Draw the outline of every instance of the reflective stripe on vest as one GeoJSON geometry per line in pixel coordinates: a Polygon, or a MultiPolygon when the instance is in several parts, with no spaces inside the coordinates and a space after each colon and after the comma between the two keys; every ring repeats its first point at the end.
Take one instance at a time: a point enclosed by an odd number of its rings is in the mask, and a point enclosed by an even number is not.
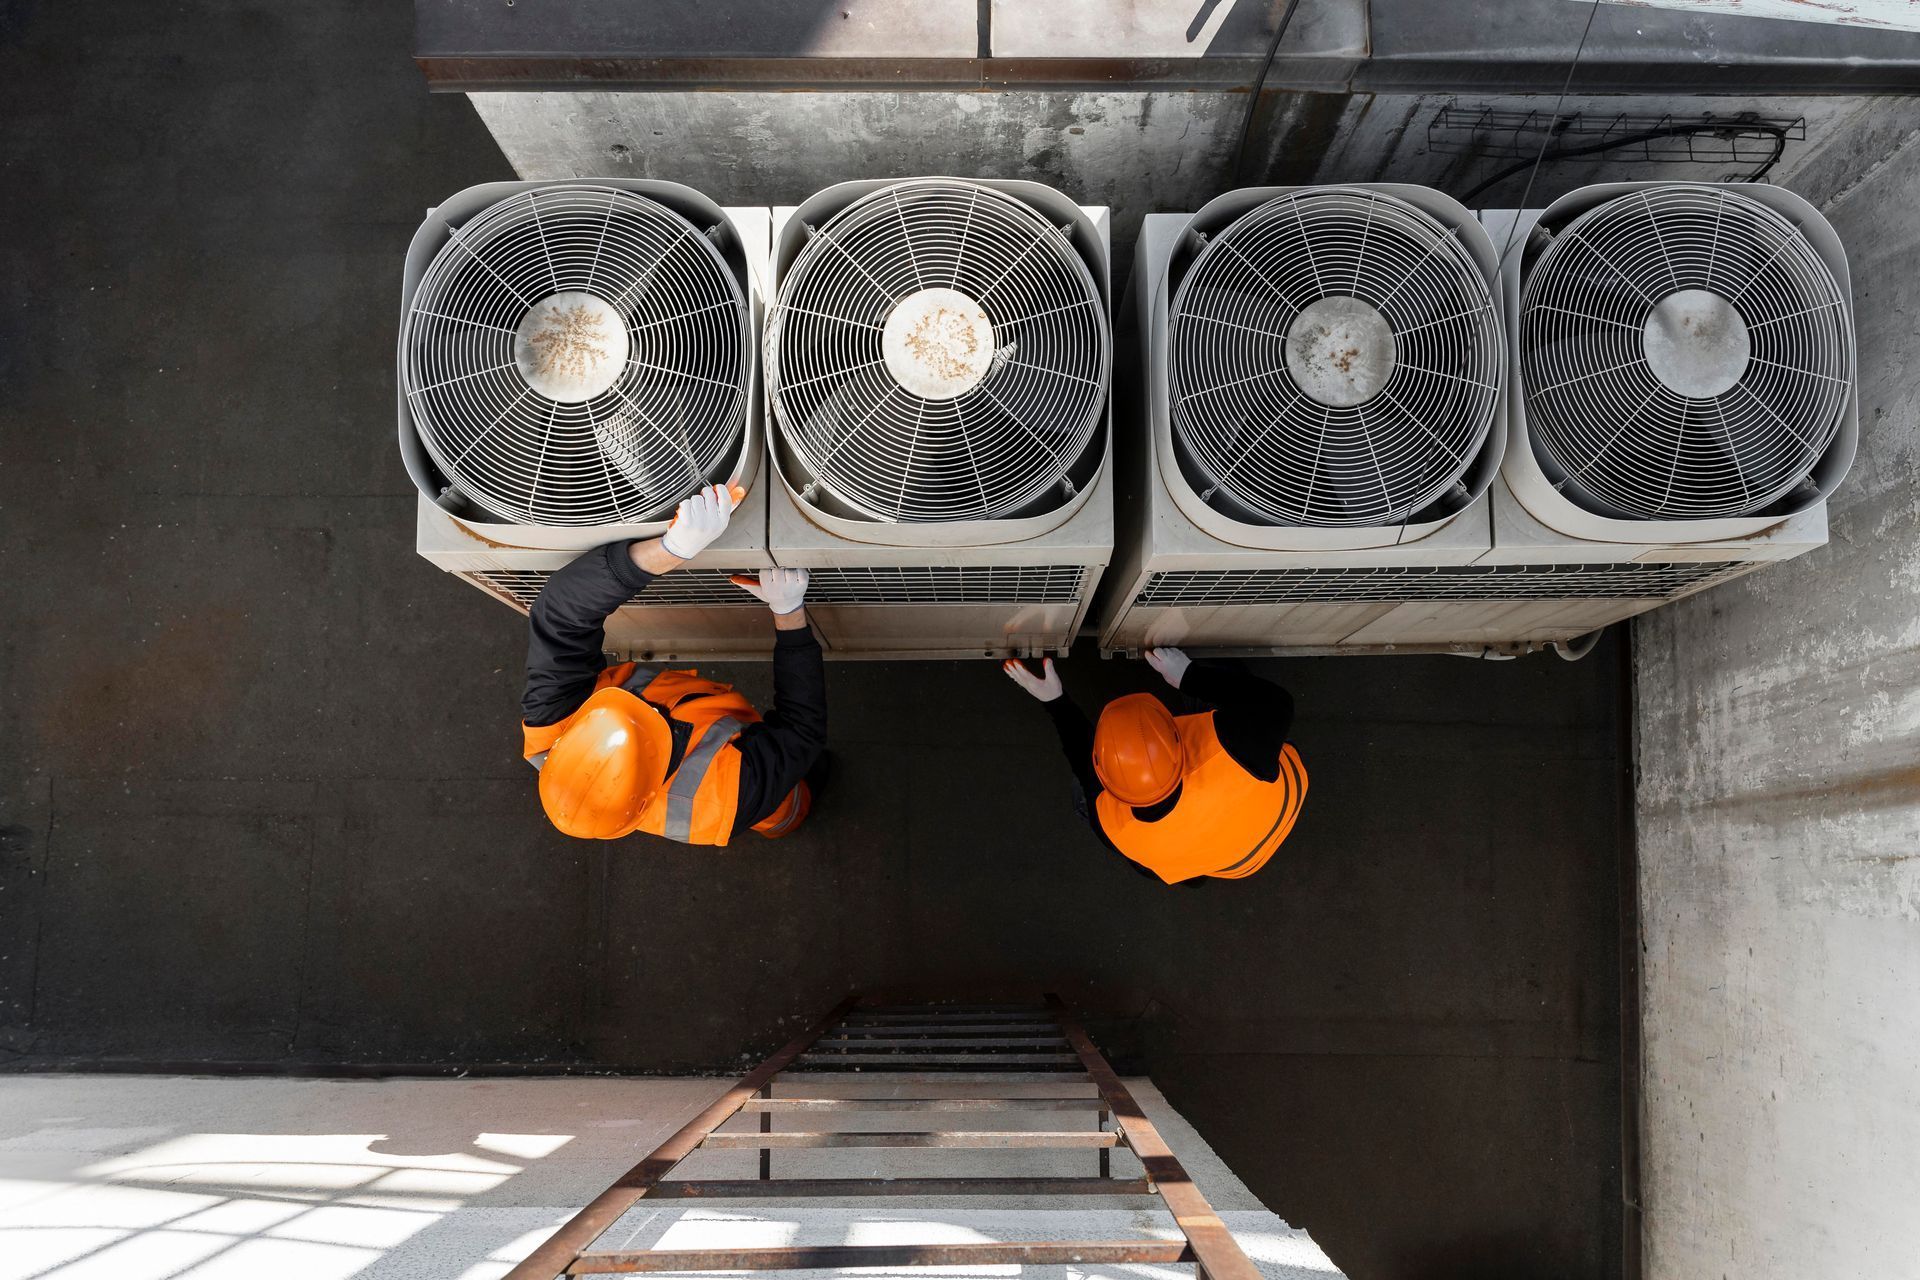
{"type": "Polygon", "coordinates": [[[1184,761],[1181,796],[1171,811],[1155,822],[1142,821],[1131,808],[1104,791],[1094,801],[1101,828],[1119,851],[1169,884],[1196,877],[1242,878],[1258,871],[1290,834],[1307,792],[1307,773],[1293,745],[1283,745],[1276,778],[1270,783],[1254,777],[1227,755],[1214,730],[1212,713],[1177,717],[1184,761]]]}
{"type": "MultiPolygon", "coordinates": [[[[760,715],[738,691],[725,684],[700,678],[697,671],[686,669],[658,670],[625,663],[601,671],[595,681],[595,691],[618,688],[663,713],[674,740],[668,782],[645,803],[631,830],[669,837],[689,844],[725,844],[731,833],[739,789],[738,750],[729,755],[727,748],[743,727],[759,721],[760,715]]],[[[544,726],[523,725],[523,757],[538,770],[577,716],[577,711],[560,722],[544,726]]]]}
{"type": "Polygon", "coordinates": [[[695,798],[711,765],[720,752],[744,726],[729,716],[712,723],[673,773],[669,787],[663,833],[667,838],[685,842],[691,839],[695,798]]]}

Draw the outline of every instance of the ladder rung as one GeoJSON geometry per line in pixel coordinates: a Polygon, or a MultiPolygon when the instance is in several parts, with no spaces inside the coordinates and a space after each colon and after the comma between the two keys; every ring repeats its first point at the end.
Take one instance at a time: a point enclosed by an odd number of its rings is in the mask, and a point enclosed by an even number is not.
{"type": "Polygon", "coordinates": [[[937,1085],[988,1084],[1004,1096],[1018,1096],[1013,1086],[1032,1086],[1055,1090],[1074,1089],[1091,1082],[1085,1070],[926,1071],[897,1069],[848,1071],[822,1066],[796,1068],[792,1073],[783,1073],[774,1083],[782,1089],[805,1083],[838,1089],[842,1086],[893,1090],[900,1087],[922,1088],[937,1085]]]}
{"type": "Polygon", "coordinates": [[[985,1026],[1011,1026],[1038,1031],[1054,1031],[1058,1025],[1054,1020],[1041,1018],[1023,1019],[999,1015],[960,1015],[952,1018],[932,1018],[901,1015],[861,1020],[848,1020],[829,1028],[827,1034],[849,1030],[863,1030],[884,1031],[892,1027],[912,1025],[936,1026],[954,1031],[964,1031],[985,1026]]]}
{"type": "Polygon", "coordinates": [[[1065,1053],[1067,1042],[1063,1036],[1041,1037],[952,1038],[946,1037],[895,1038],[889,1037],[856,1037],[824,1039],[816,1042],[810,1053],[822,1050],[855,1050],[885,1048],[956,1048],[977,1051],[989,1051],[1005,1048],[1051,1048],[1057,1046],[1065,1053]]]}
{"type": "Polygon", "coordinates": [[[844,1052],[820,1054],[810,1051],[799,1059],[798,1066],[804,1070],[824,1064],[845,1065],[888,1065],[893,1064],[979,1066],[989,1062],[1026,1065],[1039,1064],[1078,1064],[1079,1058],[1071,1053],[1003,1053],[991,1055],[956,1053],[876,1053],[844,1052]]]}
{"type": "Polygon", "coordinates": [[[1105,1110],[1107,1103],[1096,1097],[1068,1098],[1000,1098],[968,1096],[945,1098],[757,1098],[748,1100],[741,1110],[746,1113],[866,1112],[994,1112],[1017,1111],[1040,1112],[1088,1112],[1105,1110]]]}
{"type": "Polygon", "coordinates": [[[856,1005],[845,1015],[850,1018],[857,1017],[908,1013],[940,1015],[967,1014],[1018,1014],[1052,1018],[1052,1013],[1046,1006],[1033,1004],[902,1004],[898,1005],[856,1005]]]}
{"type": "Polygon", "coordinates": [[[1096,1085],[1074,1073],[1013,1073],[965,1072],[915,1073],[869,1072],[813,1072],[803,1078],[782,1076],[773,1083],[782,1091],[805,1089],[816,1096],[838,1099],[1018,1098],[1101,1099],[1096,1085]]]}
{"type": "Polygon", "coordinates": [[[1033,1148],[1112,1148],[1119,1142],[1118,1132],[1103,1130],[1074,1131],[955,1131],[857,1132],[839,1131],[817,1132],[717,1132],[709,1135],[703,1145],[708,1149],[824,1148],[835,1147],[906,1147],[996,1149],[1033,1148]]]}
{"type": "Polygon", "coordinates": [[[692,1199],[935,1196],[940,1197],[989,1196],[1019,1197],[1058,1196],[1152,1195],[1153,1187],[1148,1179],[1080,1178],[982,1178],[932,1178],[691,1180],[658,1183],[647,1199],[692,1199]]]}
{"type": "Polygon", "coordinates": [[[1173,1263],[1193,1260],[1187,1241],[1129,1240],[1054,1242],[997,1242],[915,1245],[842,1245],[759,1248],[584,1252],[567,1270],[572,1274],[684,1271],[801,1270],[867,1267],[919,1267],[973,1265],[1039,1265],[1173,1263]]]}
{"type": "Polygon", "coordinates": [[[1060,1037],[1057,1025],[1046,1019],[1030,1022],[985,1022],[979,1023],[957,1022],[887,1022],[868,1024],[846,1024],[832,1029],[826,1034],[837,1037],[882,1036],[921,1034],[933,1034],[953,1036],[979,1036],[1037,1034],[1045,1033],[1052,1037],[1060,1037]]]}

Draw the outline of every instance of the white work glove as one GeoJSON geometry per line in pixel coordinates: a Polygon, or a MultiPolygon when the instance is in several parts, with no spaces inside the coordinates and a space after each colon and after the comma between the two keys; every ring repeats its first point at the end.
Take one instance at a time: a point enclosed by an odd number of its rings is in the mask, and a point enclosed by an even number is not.
{"type": "Polygon", "coordinates": [[[731,513],[745,495],[744,488],[716,484],[704,488],[680,502],[672,524],[661,539],[663,549],[680,560],[691,559],[717,539],[727,527],[731,513]]]}
{"type": "Polygon", "coordinates": [[[1043,702],[1051,702],[1063,696],[1064,688],[1050,657],[1042,662],[1043,674],[1036,676],[1020,659],[1009,659],[1003,663],[1003,669],[1012,680],[1032,696],[1043,702]]]}
{"type": "Polygon", "coordinates": [[[802,607],[809,579],[808,571],[804,569],[780,568],[762,569],[756,576],[735,575],[730,578],[732,582],[764,602],[775,615],[787,615],[802,607]]]}
{"type": "Polygon", "coordinates": [[[1176,690],[1180,688],[1185,674],[1192,661],[1179,647],[1149,648],[1144,655],[1149,664],[1176,690]]]}

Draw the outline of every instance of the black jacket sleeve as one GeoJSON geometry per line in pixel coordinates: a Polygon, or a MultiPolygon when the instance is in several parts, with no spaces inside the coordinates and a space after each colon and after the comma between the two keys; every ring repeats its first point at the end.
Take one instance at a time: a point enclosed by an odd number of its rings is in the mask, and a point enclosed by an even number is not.
{"type": "Polygon", "coordinates": [[[522,703],[523,720],[531,726],[553,725],[575,711],[592,693],[596,677],[604,668],[605,619],[646,588],[654,576],[631,563],[630,540],[605,545],[583,554],[549,578],[530,611],[526,683],[522,703]]]}
{"type": "Polygon", "coordinates": [[[1090,826],[1103,845],[1118,853],[1100,824],[1095,802],[1103,790],[1092,763],[1094,733],[1092,724],[1082,710],[1066,695],[1044,704],[1058,735],[1072,774],[1072,793],[1075,810],[1090,826]]]}
{"type": "Polygon", "coordinates": [[[1285,689],[1245,670],[1199,659],[1190,665],[1179,688],[1182,694],[1214,711],[1215,730],[1228,756],[1255,777],[1270,783],[1279,777],[1279,754],[1289,735],[1294,714],[1293,699],[1285,689]]]}
{"type": "Polygon", "coordinates": [[[773,656],[774,704],[761,721],[744,729],[734,744],[743,756],[735,830],[754,825],[769,816],[817,762],[826,744],[827,716],[823,654],[811,627],[794,630],[777,630],[773,656]]]}

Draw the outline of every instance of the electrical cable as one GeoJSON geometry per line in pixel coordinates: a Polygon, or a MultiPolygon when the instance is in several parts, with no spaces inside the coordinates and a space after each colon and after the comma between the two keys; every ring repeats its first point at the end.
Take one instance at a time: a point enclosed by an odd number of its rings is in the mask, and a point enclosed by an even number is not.
{"type": "MultiPolygon", "coordinates": [[[[1517,210],[1525,210],[1541,164],[1553,139],[1555,126],[1559,123],[1561,109],[1572,83],[1602,0],[1592,0],[1585,24],[1572,56],[1562,87],[1557,97],[1539,152],[1533,160],[1527,183],[1517,210]]],[[[1497,260],[1503,269],[1522,219],[1516,216],[1508,231],[1497,260]]]]}
{"type": "Polygon", "coordinates": [[[1462,203],[1469,204],[1487,190],[1531,165],[1536,167],[1545,160],[1557,160],[1599,153],[1652,140],[1669,137],[1743,133],[1762,133],[1772,137],[1772,153],[1750,174],[1737,181],[1754,182],[1765,177],[1777,163],[1784,152],[1788,132],[1786,127],[1765,122],[1744,122],[1740,123],[1667,126],[1625,135],[1593,144],[1544,152],[1532,161],[1523,160],[1493,174],[1459,197],[1462,203]]]}
{"type": "Polygon", "coordinates": [[[1593,651],[1607,628],[1603,627],[1571,641],[1555,641],[1550,646],[1561,659],[1568,662],[1578,662],[1593,651]]]}
{"type": "Polygon", "coordinates": [[[1249,86],[1247,104],[1237,142],[1227,174],[1227,188],[1237,185],[1242,171],[1252,127],[1266,79],[1275,60],[1279,46],[1289,27],[1300,0],[1289,0],[1271,39],[1258,74],[1249,86]]]}

